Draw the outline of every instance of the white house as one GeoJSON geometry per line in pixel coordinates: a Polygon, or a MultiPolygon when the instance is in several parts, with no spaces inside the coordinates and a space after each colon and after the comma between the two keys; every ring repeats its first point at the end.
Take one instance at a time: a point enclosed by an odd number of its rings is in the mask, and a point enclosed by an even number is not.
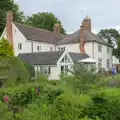
{"type": "MultiPolygon", "coordinates": [[[[51,31],[46,30],[33,27],[22,24],[21,23],[13,22],[13,16],[11,11],[10,10],[7,14],[6,27],[1,37],[5,37],[13,47],[14,51],[16,56],[20,54],[25,55],[34,55],[32,54],[39,52],[37,53],[42,54],[42,56],[40,55],[38,59],[42,59],[43,55],[42,53],[44,53],[44,55],[48,55],[46,54],[51,53],[57,54],[61,51],[66,51],[66,53],[69,57],[70,56],[69,52],[76,53],[77,56],[82,54],[87,54],[92,58],[98,60],[99,62],[97,66],[103,68],[104,68],[107,70],[111,68],[112,66],[112,52],[113,48],[105,41],[93,33],[92,34],[91,25],[91,19],[87,17],[83,20],[82,24],[79,30],[71,34],[63,35],[60,34],[60,29],[58,24],[55,24],[53,28],[53,32],[51,31]]],[[[56,72],[61,73],[59,67],[58,68],[58,69],[54,67],[54,72],[52,73],[55,77],[55,73],[58,75],[56,72]]],[[[74,58],[69,58],[70,60],[70,64],[71,64],[74,58]]],[[[60,64],[57,60],[56,64],[59,66],[60,66],[61,62],[60,64]]],[[[37,64],[34,64],[35,68],[36,69],[37,64]]],[[[53,56],[49,56],[50,58],[53,56]]]]}

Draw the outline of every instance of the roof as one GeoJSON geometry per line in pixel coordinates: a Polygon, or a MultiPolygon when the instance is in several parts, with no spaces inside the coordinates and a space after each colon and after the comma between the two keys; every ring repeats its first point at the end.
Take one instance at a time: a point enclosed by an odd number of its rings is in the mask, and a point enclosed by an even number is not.
{"type": "Polygon", "coordinates": [[[46,52],[32,53],[24,53],[19,55],[20,59],[21,59],[29,64],[34,65],[57,65],[57,62],[62,55],[64,51],[54,51],[52,52],[46,52]]]}
{"type": "Polygon", "coordinates": [[[90,56],[85,53],[77,53],[69,52],[69,54],[73,61],[75,62],[88,58],[90,58],[90,56]]]}
{"type": "MultiPolygon", "coordinates": [[[[80,41],[80,30],[77,31],[71,34],[66,35],[63,40],[59,41],[58,44],[66,44],[79,43],[80,41]]],[[[108,43],[98,36],[91,32],[85,31],[85,42],[97,42],[101,44],[108,45],[110,45],[108,43]]]]}
{"type": "MultiPolygon", "coordinates": [[[[20,23],[14,22],[15,25],[21,32],[26,38],[27,40],[31,40],[36,41],[49,43],[54,44],[59,44],[57,45],[64,44],[69,44],[76,43],[80,43],[80,30],[77,31],[71,34],[64,35],[64,36],[60,34],[60,35],[48,30],[37,28],[26,25],[20,23]]],[[[110,46],[107,42],[98,36],[91,32],[85,31],[85,42],[98,42],[98,43],[110,46]]]]}
{"type": "MultiPolygon", "coordinates": [[[[64,52],[65,51],[55,51],[51,52],[46,52],[32,53],[27,53],[19,54],[19,58],[23,60],[25,62],[32,65],[57,65],[57,63],[60,58],[64,52]]],[[[76,62],[83,59],[88,58],[90,57],[85,53],[74,53],[70,52],[68,53],[74,62],[76,62]]]]}
{"type": "Polygon", "coordinates": [[[63,40],[63,36],[61,35],[56,34],[53,32],[48,30],[42,29],[37,28],[26,25],[20,23],[14,22],[15,25],[26,38],[27,40],[31,40],[35,41],[44,42],[48,43],[55,44],[61,40],[62,38],[63,40]]]}

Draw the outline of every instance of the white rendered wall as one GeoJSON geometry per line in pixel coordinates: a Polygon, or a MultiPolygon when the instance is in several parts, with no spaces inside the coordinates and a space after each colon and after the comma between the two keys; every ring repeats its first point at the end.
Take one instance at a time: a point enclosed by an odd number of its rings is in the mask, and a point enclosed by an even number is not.
{"type": "Polygon", "coordinates": [[[78,43],[74,44],[69,44],[57,45],[56,48],[57,52],[59,50],[59,46],[60,48],[65,47],[65,49],[67,52],[71,52],[80,53],[80,46],[79,48],[80,44],[78,43]]]}
{"type": "Polygon", "coordinates": [[[54,52],[55,50],[55,45],[54,44],[50,44],[42,42],[30,41],[33,42],[33,52],[41,52],[50,51],[51,46],[52,47],[54,52]],[[41,50],[39,51],[37,50],[37,46],[40,46],[41,48],[41,50]]]}
{"type": "Polygon", "coordinates": [[[95,42],[95,47],[94,52],[95,56],[94,54],[94,58],[98,60],[100,57],[102,60],[102,68],[106,68],[104,69],[108,70],[107,65],[107,60],[110,60],[110,68],[112,68],[112,50],[114,50],[110,47],[105,45],[102,45],[102,52],[99,52],[98,49],[98,45],[100,44],[96,43],[95,42]],[[107,52],[107,48],[109,47],[109,52],[107,52]]]}
{"type": "Polygon", "coordinates": [[[25,38],[25,37],[13,23],[13,39],[14,47],[14,51],[16,56],[21,53],[31,53],[31,42],[26,40],[28,39],[25,38]],[[22,50],[19,50],[18,48],[18,44],[21,43],[22,43],[22,50]]]}
{"type": "MultiPolygon", "coordinates": [[[[51,80],[59,80],[59,77],[61,73],[61,70],[59,66],[50,66],[51,68],[51,74],[48,75],[48,79],[51,80]]],[[[36,76],[38,71],[39,73],[40,71],[40,69],[41,65],[34,65],[36,76]]],[[[46,67],[50,67],[48,66],[50,65],[46,66],[46,67]]]]}

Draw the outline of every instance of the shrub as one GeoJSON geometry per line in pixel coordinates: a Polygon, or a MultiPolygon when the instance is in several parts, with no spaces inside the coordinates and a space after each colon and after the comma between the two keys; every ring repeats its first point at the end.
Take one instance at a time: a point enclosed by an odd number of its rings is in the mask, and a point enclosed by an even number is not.
{"type": "Polygon", "coordinates": [[[8,56],[10,57],[1,57],[0,60],[0,76],[6,76],[8,77],[8,81],[7,79],[5,86],[13,86],[19,84],[24,84],[28,83],[29,77],[28,73],[22,61],[18,59],[19,58],[12,56],[8,56]]]}

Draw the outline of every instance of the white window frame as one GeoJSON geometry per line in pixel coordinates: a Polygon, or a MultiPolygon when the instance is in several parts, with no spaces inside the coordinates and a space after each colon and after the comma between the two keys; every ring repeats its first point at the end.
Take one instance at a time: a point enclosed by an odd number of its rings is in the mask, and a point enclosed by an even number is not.
{"type": "Polygon", "coordinates": [[[22,50],[22,43],[18,43],[18,50],[22,50]]]}
{"type": "Polygon", "coordinates": [[[38,45],[37,47],[37,51],[40,52],[41,50],[41,46],[38,45]]]}

